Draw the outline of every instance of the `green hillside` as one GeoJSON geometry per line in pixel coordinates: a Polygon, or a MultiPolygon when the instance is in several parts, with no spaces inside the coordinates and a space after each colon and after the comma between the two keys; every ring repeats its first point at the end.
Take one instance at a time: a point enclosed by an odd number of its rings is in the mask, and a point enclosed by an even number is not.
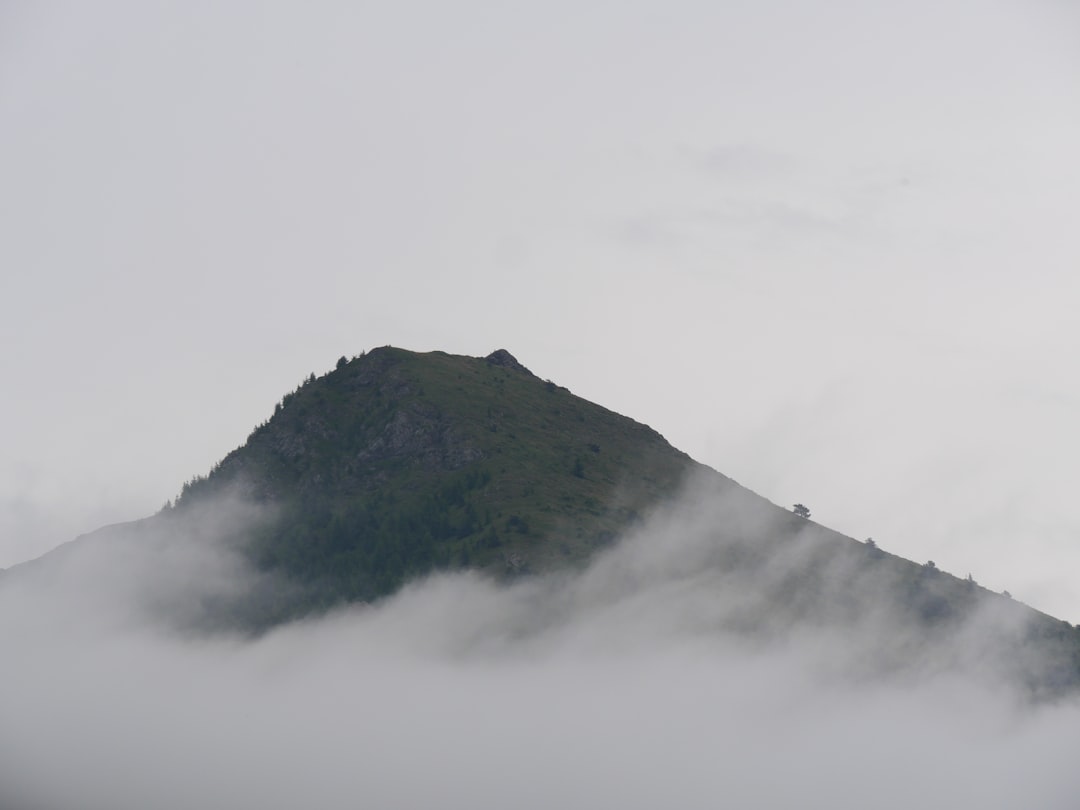
{"type": "Polygon", "coordinates": [[[205,477],[187,483],[174,508],[182,511],[210,496],[234,489],[281,508],[279,519],[253,539],[251,556],[261,568],[282,571],[306,586],[317,604],[373,599],[391,592],[411,576],[436,568],[475,567],[500,575],[515,575],[578,562],[614,539],[652,506],[673,495],[688,472],[704,469],[648,427],[571,394],[568,390],[533,375],[504,350],[481,359],[437,353],[418,354],[387,346],[338,363],[337,369],[319,378],[312,377],[278,404],[275,414],[205,477]]]}

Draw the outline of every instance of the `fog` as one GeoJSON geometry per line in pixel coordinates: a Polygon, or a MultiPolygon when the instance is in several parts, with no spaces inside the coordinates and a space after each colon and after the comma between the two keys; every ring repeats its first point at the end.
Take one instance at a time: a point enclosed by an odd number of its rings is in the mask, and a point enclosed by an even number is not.
{"type": "MultiPolygon", "coordinates": [[[[500,584],[470,572],[433,576],[378,604],[352,607],[255,636],[193,632],[191,619],[223,599],[275,584],[245,570],[231,540],[247,522],[273,518],[236,502],[220,503],[191,524],[123,531],[68,546],[39,564],[0,577],[0,641],[4,654],[0,698],[0,806],[19,809],[387,807],[868,807],[1073,807],[1080,785],[1072,757],[1080,740],[1080,716],[1074,703],[1030,704],[1003,681],[981,676],[954,647],[947,658],[868,667],[898,634],[886,603],[864,593],[860,620],[842,625],[771,617],[762,594],[802,563],[813,538],[800,538],[749,574],[731,574],[712,526],[762,519],[696,491],[581,571],[500,584]],[[782,632],[744,632],[747,615],[757,617],[782,632]]],[[[839,588],[850,572],[837,569],[829,589],[839,588]]]]}
{"type": "MultiPolygon", "coordinates": [[[[807,502],[820,520],[920,561],[930,558],[1073,621],[1080,621],[1080,519],[1072,503],[1080,378],[1061,372],[1076,363],[1080,111],[1077,6],[1052,0],[886,4],[712,3],[385,4],[0,3],[0,265],[0,305],[5,451],[0,459],[0,567],[31,558],[81,530],[152,510],[233,448],[288,389],[341,356],[384,344],[483,355],[503,345],[542,376],[659,429],[678,447],[780,503],[807,502]]],[[[1073,705],[1030,705],[985,664],[988,638],[1021,631],[989,609],[948,644],[913,649],[877,580],[855,582],[853,601],[814,607],[848,621],[801,621],[769,604],[815,547],[810,536],[740,578],[729,574],[710,529],[723,505],[690,502],[577,575],[499,585],[467,574],[433,577],[388,600],[250,637],[197,631],[236,600],[284,587],[246,569],[229,538],[250,520],[273,519],[239,503],[221,504],[197,524],[112,533],[0,577],[0,808],[593,806],[1074,807],[1077,712],[1073,705]]],[[[828,592],[853,593],[850,569],[827,569],[828,592]]]]}

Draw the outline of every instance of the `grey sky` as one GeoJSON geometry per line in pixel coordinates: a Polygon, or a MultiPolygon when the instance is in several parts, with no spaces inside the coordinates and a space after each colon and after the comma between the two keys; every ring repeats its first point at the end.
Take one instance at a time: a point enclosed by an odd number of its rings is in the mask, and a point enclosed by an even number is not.
{"type": "Polygon", "coordinates": [[[680,448],[777,502],[806,502],[821,522],[917,560],[927,559],[1073,621],[1080,620],[1080,523],[1071,499],[1080,442],[1076,357],[1080,194],[1080,12],[1069,2],[846,3],[246,3],[10,3],[0,6],[0,327],[5,452],[0,459],[0,566],[33,556],[85,530],[150,513],[240,442],[306,374],[330,369],[338,356],[385,344],[479,355],[505,346],[538,374],[654,427],[680,448]]]}

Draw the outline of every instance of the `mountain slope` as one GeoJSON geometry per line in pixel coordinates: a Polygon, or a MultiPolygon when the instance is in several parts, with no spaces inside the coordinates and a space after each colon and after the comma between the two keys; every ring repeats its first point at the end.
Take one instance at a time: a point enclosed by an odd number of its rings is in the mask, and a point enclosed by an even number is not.
{"type": "Polygon", "coordinates": [[[320,603],[375,598],[395,590],[408,577],[435,567],[471,566],[502,574],[540,571],[584,559],[633,524],[648,509],[673,495],[687,475],[704,469],[649,428],[582,399],[532,374],[504,350],[483,358],[414,353],[387,347],[339,363],[334,371],[318,379],[312,377],[280,403],[274,415],[205,477],[187,484],[174,509],[181,510],[227,491],[238,491],[258,502],[272,503],[281,511],[275,525],[252,540],[251,554],[261,568],[283,571],[308,585],[320,603]]]}
{"type": "MultiPolygon", "coordinates": [[[[718,631],[780,641],[806,629],[861,638],[862,666],[871,674],[929,666],[958,666],[987,672],[1040,696],[1057,696],[1080,687],[1080,629],[932,567],[912,563],[783,510],[674,448],[653,430],[538,378],[502,349],[483,359],[384,347],[339,363],[333,372],[309,379],[279,403],[273,415],[204,477],[187,482],[177,502],[151,518],[97,531],[17,570],[54,571],[89,548],[118,548],[114,568],[136,555],[150,561],[139,570],[168,566],[190,549],[184,575],[145,588],[140,598],[171,622],[202,628],[259,630],[344,603],[371,601],[391,594],[408,580],[434,570],[477,569],[501,579],[582,567],[620,536],[654,545],[652,574],[671,584],[705,576],[714,584],[718,605],[701,608],[718,631]],[[216,553],[228,551],[225,580],[216,553]]],[[[642,572],[627,569],[613,578],[631,591],[642,572]]],[[[621,564],[617,554],[605,558],[609,571],[621,564]]]]}

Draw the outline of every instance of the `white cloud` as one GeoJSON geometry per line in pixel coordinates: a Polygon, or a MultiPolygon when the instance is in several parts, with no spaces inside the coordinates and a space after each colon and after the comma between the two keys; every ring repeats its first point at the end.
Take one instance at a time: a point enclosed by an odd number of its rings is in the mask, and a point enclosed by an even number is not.
{"type": "Polygon", "coordinates": [[[675,510],[577,575],[499,586],[470,575],[434,576],[381,603],[285,626],[259,638],[179,635],[164,629],[148,595],[164,596],[171,603],[245,582],[227,551],[195,538],[170,537],[154,548],[86,546],[69,555],[61,577],[0,580],[0,646],[5,652],[0,700],[0,795],[5,806],[86,809],[338,806],[459,807],[654,806],[853,807],[955,806],[1068,808],[1080,787],[1071,760],[1080,736],[1075,703],[1030,707],[1001,685],[947,665],[904,668],[891,677],[868,677],[859,664],[869,651],[892,643],[888,608],[840,633],[811,626],[769,641],[732,629],[749,614],[761,619],[762,594],[815,553],[812,537],[803,538],[752,575],[728,576],[716,525],[752,532],[761,517],[720,500],[675,510]]]}

